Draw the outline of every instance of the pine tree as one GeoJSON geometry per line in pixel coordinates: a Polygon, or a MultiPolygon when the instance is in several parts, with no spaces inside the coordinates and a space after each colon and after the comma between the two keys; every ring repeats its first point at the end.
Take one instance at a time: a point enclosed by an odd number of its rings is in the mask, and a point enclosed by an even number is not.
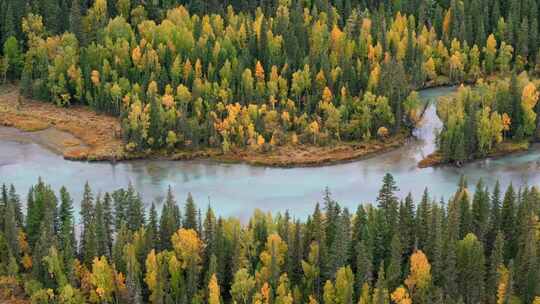
{"type": "Polygon", "coordinates": [[[459,198],[459,215],[460,223],[459,227],[460,231],[459,238],[464,238],[468,233],[472,232],[472,220],[471,205],[468,191],[466,188],[461,191],[459,198]]]}
{"type": "Polygon", "coordinates": [[[391,253],[390,262],[386,272],[387,276],[388,286],[389,290],[393,290],[398,287],[402,280],[402,247],[399,236],[396,232],[392,238],[391,247],[391,253]]]}
{"type": "Polygon", "coordinates": [[[520,25],[520,30],[518,31],[517,44],[517,52],[522,58],[526,60],[528,58],[529,52],[529,36],[528,38],[529,32],[529,22],[527,17],[524,17],[520,25]]]}
{"type": "Polygon", "coordinates": [[[161,214],[159,227],[160,231],[159,235],[160,243],[160,248],[164,250],[172,248],[171,242],[171,238],[174,233],[180,228],[180,212],[175,200],[171,187],[169,186],[165,202],[163,205],[161,214]]]}
{"type": "Polygon", "coordinates": [[[192,196],[189,192],[188,195],[185,206],[184,220],[183,224],[183,228],[188,229],[192,229],[196,230],[198,226],[197,221],[197,210],[192,196]]]}
{"type": "Polygon", "coordinates": [[[43,194],[45,187],[41,179],[39,179],[37,185],[30,187],[29,192],[27,196],[27,212],[26,231],[28,235],[28,239],[30,247],[33,247],[36,242],[39,235],[39,230],[43,217],[44,209],[43,194]]]}
{"type": "Polygon", "coordinates": [[[113,255],[112,259],[116,267],[119,272],[126,273],[127,267],[124,258],[124,249],[130,241],[132,237],[131,233],[128,229],[126,224],[124,223],[117,231],[112,251],[112,255],[113,255]]]}
{"type": "Polygon", "coordinates": [[[515,256],[517,248],[517,238],[516,233],[517,229],[516,224],[516,210],[515,212],[516,197],[513,186],[514,185],[510,184],[504,196],[502,209],[501,210],[501,227],[504,234],[505,244],[505,261],[509,260],[515,256]]]}
{"type": "Polygon", "coordinates": [[[19,228],[16,219],[16,215],[15,206],[12,202],[8,200],[3,208],[3,217],[1,218],[3,229],[4,237],[10,249],[9,252],[10,255],[16,258],[20,258],[20,251],[18,238],[19,234],[19,228]]]}
{"type": "Polygon", "coordinates": [[[291,283],[294,287],[294,285],[300,285],[301,281],[302,273],[301,263],[304,255],[304,251],[302,243],[303,239],[302,238],[302,226],[299,219],[294,223],[294,228],[293,239],[289,251],[291,252],[290,257],[290,265],[289,267],[290,271],[291,283]]]}
{"type": "Polygon", "coordinates": [[[216,253],[217,245],[216,235],[217,225],[216,219],[212,207],[208,206],[205,219],[203,226],[203,240],[206,245],[204,249],[203,260],[203,266],[205,270],[204,272],[209,273],[208,270],[210,263],[210,259],[212,255],[216,253]]]}
{"type": "Polygon", "coordinates": [[[156,204],[152,203],[150,208],[149,215],[149,219],[146,227],[148,242],[150,243],[148,244],[149,248],[158,248],[159,242],[159,236],[158,217],[155,205],[156,204]]]}
{"type": "Polygon", "coordinates": [[[105,244],[108,248],[108,252],[111,253],[113,242],[114,224],[115,220],[113,215],[112,206],[112,199],[110,193],[106,192],[103,198],[102,204],[103,216],[103,230],[106,238],[105,240],[105,244]]]}
{"type": "MultiPolygon", "coordinates": [[[[368,233],[367,228],[367,215],[363,205],[359,205],[353,219],[352,236],[350,246],[350,253],[352,270],[356,274],[357,269],[356,258],[359,254],[358,250],[357,252],[358,245],[363,239],[367,238],[368,233]]],[[[358,279],[358,276],[355,277],[358,279]]]]}
{"type": "Polygon", "coordinates": [[[96,256],[105,256],[109,258],[111,257],[111,249],[109,245],[108,241],[111,237],[107,235],[108,233],[107,228],[105,224],[105,217],[102,200],[99,195],[96,200],[94,212],[95,231],[96,243],[96,256]]]}
{"type": "Polygon", "coordinates": [[[516,283],[516,289],[526,303],[532,302],[534,298],[538,293],[540,286],[540,274],[538,260],[538,238],[537,234],[538,226],[538,217],[531,212],[529,215],[522,218],[526,226],[523,232],[520,236],[516,260],[516,270],[519,275],[515,277],[516,283]]]}
{"type": "Polygon", "coordinates": [[[59,248],[62,254],[64,264],[66,268],[68,275],[71,274],[70,266],[72,262],[76,255],[76,242],[74,230],[73,202],[69,193],[65,187],[61,187],[60,192],[60,203],[59,218],[60,222],[59,237],[59,248]]]}
{"type": "Polygon", "coordinates": [[[419,249],[425,250],[428,242],[429,234],[429,226],[431,215],[431,210],[429,193],[427,188],[425,188],[423,194],[422,198],[418,207],[416,215],[416,222],[417,228],[416,233],[418,245],[417,243],[418,250],[419,249]]]}
{"type": "Polygon", "coordinates": [[[127,224],[129,229],[133,231],[137,231],[142,227],[144,227],[145,221],[145,215],[144,206],[140,194],[136,192],[131,183],[130,183],[126,194],[127,204],[127,224]]]}
{"type": "Polygon", "coordinates": [[[385,277],[384,264],[385,263],[381,263],[378,273],[378,277],[373,294],[373,303],[376,304],[388,304],[390,303],[389,292],[387,286],[387,282],[385,277]]]}
{"type": "MultiPolygon", "coordinates": [[[[329,266],[328,255],[328,249],[326,239],[326,233],[325,233],[323,216],[320,210],[319,204],[316,204],[314,214],[313,212],[312,218],[311,229],[312,229],[310,242],[313,241],[317,242],[319,247],[319,257],[318,261],[319,263],[318,267],[321,275],[321,282],[331,277],[331,274],[328,273],[329,266]]],[[[317,290],[321,290],[322,285],[315,288],[317,290]]]]}
{"type": "Polygon", "coordinates": [[[127,193],[124,189],[120,189],[113,192],[112,196],[114,208],[114,230],[119,231],[122,226],[127,224],[127,220],[128,216],[127,214],[128,210],[127,193]]]}
{"type": "Polygon", "coordinates": [[[18,226],[18,227],[22,228],[24,224],[24,217],[21,204],[20,198],[18,194],[16,192],[14,185],[12,184],[9,189],[8,198],[8,202],[13,205],[15,214],[15,219],[18,226]]]}
{"type": "Polygon", "coordinates": [[[518,82],[516,73],[513,70],[511,77],[510,83],[510,87],[509,92],[510,90],[512,108],[511,113],[511,125],[510,129],[513,138],[517,139],[521,139],[524,135],[524,131],[522,126],[523,124],[523,111],[521,103],[521,91],[518,82]]]}
{"type": "Polygon", "coordinates": [[[400,204],[399,221],[399,228],[401,243],[403,247],[403,256],[410,256],[412,253],[416,245],[416,227],[415,218],[414,203],[411,192],[405,197],[405,202],[400,204]]]}
{"type": "Polygon", "coordinates": [[[374,276],[373,271],[373,256],[371,247],[367,245],[365,241],[363,240],[356,244],[356,253],[357,251],[356,260],[357,269],[355,275],[357,280],[356,289],[360,289],[366,282],[369,285],[371,285],[374,276]]]}
{"type": "Polygon", "coordinates": [[[489,225],[489,229],[485,246],[486,246],[486,253],[491,254],[492,248],[495,241],[497,235],[500,231],[501,227],[501,208],[500,185],[498,180],[494,187],[491,197],[490,204],[489,225]]]}
{"type": "Polygon", "coordinates": [[[49,275],[46,263],[44,259],[48,252],[50,247],[56,245],[56,228],[55,224],[57,223],[57,199],[49,185],[45,186],[43,183],[39,183],[36,187],[36,195],[35,202],[42,205],[42,220],[40,221],[39,230],[37,236],[37,240],[32,250],[32,260],[37,262],[32,263],[32,275],[46,285],[52,283],[52,281],[49,275]]]}
{"type": "Polygon", "coordinates": [[[97,256],[98,250],[96,235],[96,224],[95,211],[93,197],[89,184],[86,181],[84,188],[83,198],[81,202],[81,208],[80,212],[82,228],[80,240],[80,247],[79,254],[83,263],[86,265],[91,265],[93,258],[97,256]]]}
{"type": "Polygon", "coordinates": [[[504,263],[504,235],[499,231],[496,235],[495,241],[491,252],[490,261],[487,279],[486,284],[486,289],[488,297],[491,303],[495,302],[496,295],[496,291],[498,287],[499,277],[499,269],[504,263]]]}
{"type": "Polygon", "coordinates": [[[394,231],[398,224],[398,200],[394,193],[399,190],[397,187],[393,177],[391,174],[387,173],[383,179],[383,184],[380,190],[377,199],[378,204],[382,217],[382,245],[385,249],[382,257],[385,258],[389,255],[389,251],[394,231]]]}
{"type": "Polygon", "coordinates": [[[475,193],[473,197],[472,210],[472,231],[485,245],[486,241],[486,235],[488,231],[489,219],[489,197],[488,190],[484,188],[482,179],[480,179],[477,184],[475,193]]]}
{"type": "Polygon", "coordinates": [[[471,233],[466,235],[466,237],[458,242],[457,251],[458,284],[461,295],[462,294],[465,303],[478,303],[484,300],[485,292],[484,288],[485,264],[483,245],[478,240],[475,235],[471,233]],[[476,282],[473,286],[470,282],[476,282]]]}
{"type": "Polygon", "coordinates": [[[458,281],[457,262],[457,243],[459,232],[459,212],[457,202],[450,200],[448,210],[448,216],[445,234],[444,260],[444,290],[447,298],[453,300],[457,299],[459,295],[459,291],[457,285],[458,281]]]}
{"type": "Polygon", "coordinates": [[[435,203],[432,206],[431,222],[430,227],[429,242],[427,247],[428,251],[429,260],[431,261],[431,266],[433,275],[433,279],[434,283],[443,283],[444,263],[444,235],[443,228],[445,215],[444,214],[444,210],[443,203],[442,200],[438,207],[435,203]]]}

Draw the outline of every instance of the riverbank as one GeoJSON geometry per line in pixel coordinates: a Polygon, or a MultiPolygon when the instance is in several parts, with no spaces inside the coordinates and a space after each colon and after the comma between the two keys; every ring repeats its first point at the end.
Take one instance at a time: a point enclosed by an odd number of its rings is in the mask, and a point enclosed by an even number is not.
{"type": "Polygon", "coordinates": [[[67,108],[60,108],[52,104],[26,99],[19,95],[18,86],[5,86],[0,88],[0,125],[21,130],[20,134],[11,134],[10,136],[19,141],[26,141],[31,140],[48,148],[68,159],[85,160],[101,160],[122,159],[126,157],[120,135],[120,125],[117,118],[101,114],[98,114],[86,107],[78,106],[67,108]]]}
{"type": "Polygon", "coordinates": [[[461,166],[465,163],[476,161],[482,159],[492,158],[496,158],[505,156],[517,153],[524,152],[529,150],[530,144],[528,141],[521,141],[517,142],[513,141],[505,141],[498,144],[484,157],[476,157],[459,164],[445,160],[440,152],[437,151],[433,153],[428,155],[418,163],[418,167],[421,168],[435,167],[439,166],[450,165],[461,166]]]}
{"type": "Polygon", "coordinates": [[[178,160],[208,159],[228,163],[246,163],[250,165],[276,167],[307,167],[333,164],[356,160],[394,149],[403,145],[410,136],[409,132],[403,132],[382,140],[375,139],[364,142],[346,142],[325,146],[302,145],[273,147],[271,151],[263,152],[244,149],[237,149],[225,154],[215,147],[196,150],[185,150],[173,152],[155,151],[143,153],[126,152],[121,136],[121,127],[117,118],[102,114],[97,114],[87,107],[79,106],[60,108],[52,104],[26,99],[19,95],[17,86],[5,86],[0,89],[0,125],[15,128],[20,131],[8,130],[0,130],[0,139],[38,143],[69,160],[88,161],[116,161],[138,159],[155,159],[178,160]]]}

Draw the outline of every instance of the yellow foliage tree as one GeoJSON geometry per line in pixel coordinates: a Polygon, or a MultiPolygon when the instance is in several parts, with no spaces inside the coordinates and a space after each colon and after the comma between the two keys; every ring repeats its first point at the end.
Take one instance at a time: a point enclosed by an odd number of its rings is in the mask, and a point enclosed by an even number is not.
{"type": "Polygon", "coordinates": [[[501,265],[498,269],[498,273],[499,277],[497,289],[497,304],[502,304],[507,303],[508,298],[509,296],[508,292],[510,276],[508,269],[503,265],[501,265]]]}
{"type": "Polygon", "coordinates": [[[410,258],[410,273],[406,280],[405,279],[405,283],[414,299],[418,295],[418,297],[422,297],[427,290],[431,284],[431,266],[425,254],[420,250],[418,250],[412,254],[410,258]]]}
{"type": "Polygon", "coordinates": [[[333,99],[333,95],[331,91],[328,87],[325,87],[323,93],[322,98],[323,102],[327,103],[331,103],[333,99]]]}
{"type": "Polygon", "coordinates": [[[212,274],[208,287],[208,293],[209,291],[208,298],[208,304],[220,304],[220,288],[218,284],[216,274],[212,274]]]}
{"type": "Polygon", "coordinates": [[[535,129],[536,125],[535,123],[536,119],[536,114],[534,108],[538,100],[539,95],[537,91],[536,86],[530,81],[524,88],[522,92],[522,106],[524,113],[524,131],[526,135],[532,135],[535,129]]]}
{"type": "Polygon", "coordinates": [[[255,74],[257,81],[262,82],[266,81],[265,80],[265,72],[263,67],[260,62],[261,61],[257,61],[255,68],[255,74]]]}
{"type": "Polygon", "coordinates": [[[92,264],[92,272],[90,276],[90,280],[92,284],[95,288],[93,291],[98,298],[103,302],[107,302],[108,303],[112,302],[112,295],[115,289],[115,285],[114,272],[112,268],[109,264],[106,257],[102,256],[101,258],[95,257],[92,264]]]}
{"type": "Polygon", "coordinates": [[[285,261],[285,255],[288,249],[286,244],[279,235],[274,233],[268,236],[266,244],[265,249],[260,255],[260,259],[263,266],[261,268],[258,274],[259,282],[268,282],[277,283],[279,276],[281,268],[285,261]]]}
{"type": "Polygon", "coordinates": [[[313,136],[313,143],[316,144],[317,137],[319,133],[320,129],[319,128],[319,124],[316,122],[318,121],[313,121],[313,122],[309,124],[308,128],[308,132],[313,136]]]}
{"type": "Polygon", "coordinates": [[[430,58],[425,62],[423,66],[424,72],[425,72],[428,79],[429,80],[435,80],[437,76],[436,71],[435,62],[432,57],[428,57],[430,58]]]}
{"type": "Polygon", "coordinates": [[[391,294],[391,299],[397,304],[412,304],[412,300],[409,295],[408,291],[404,287],[400,286],[391,294]]]}
{"type": "Polygon", "coordinates": [[[200,260],[200,254],[202,247],[202,242],[199,238],[196,231],[192,229],[185,229],[181,228],[172,237],[172,241],[173,247],[182,264],[183,269],[184,268],[188,267],[189,263],[192,262],[199,264],[200,260]]]}
{"type": "Polygon", "coordinates": [[[367,90],[369,91],[373,91],[378,87],[380,76],[381,70],[380,72],[380,67],[377,63],[374,68],[371,70],[370,75],[368,81],[367,90]]]}
{"type": "Polygon", "coordinates": [[[389,134],[389,132],[387,128],[385,127],[379,127],[377,131],[377,135],[381,138],[383,139],[387,137],[389,134]]]}

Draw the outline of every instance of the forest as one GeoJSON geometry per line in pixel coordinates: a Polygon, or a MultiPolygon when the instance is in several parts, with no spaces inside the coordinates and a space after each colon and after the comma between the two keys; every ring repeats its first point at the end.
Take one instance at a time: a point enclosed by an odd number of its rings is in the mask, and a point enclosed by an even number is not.
{"type": "Polygon", "coordinates": [[[488,83],[478,83],[474,88],[466,87],[460,87],[457,93],[450,97],[442,98],[437,105],[437,113],[444,125],[438,134],[437,142],[439,151],[447,162],[461,162],[487,156],[503,141],[516,143],[520,143],[538,140],[540,134],[539,130],[540,124],[537,123],[537,116],[540,111],[538,103],[537,81],[531,81],[525,72],[517,76],[514,72],[509,78],[501,79],[488,83]]]}
{"type": "Polygon", "coordinates": [[[267,151],[277,146],[302,144],[329,145],[342,141],[364,141],[374,137],[382,139],[414,128],[421,114],[421,105],[414,90],[429,86],[462,83],[473,83],[482,78],[524,71],[535,74],[540,68],[537,64],[538,42],[538,3],[534,0],[511,0],[439,1],[427,0],[385,1],[318,0],[314,1],[202,1],[74,0],[44,0],[36,1],[2,0],[0,4],[0,42],[3,46],[0,79],[18,82],[25,96],[63,106],[86,104],[95,110],[120,117],[127,151],[171,150],[212,146],[225,152],[237,149],[267,151]],[[60,20],[60,14],[70,21],[60,20]]]}
{"type": "Polygon", "coordinates": [[[360,204],[355,211],[341,207],[327,188],[323,193],[322,201],[306,219],[293,218],[289,213],[265,213],[257,210],[245,223],[234,217],[224,218],[214,213],[210,205],[203,212],[188,193],[183,209],[179,207],[171,187],[162,203],[144,203],[133,186],[110,193],[94,193],[86,183],[79,212],[74,213],[74,202],[66,188],[55,191],[41,179],[29,189],[24,210],[21,197],[12,186],[3,185],[0,197],[2,219],[0,229],[0,287],[4,297],[15,296],[33,303],[313,303],[335,304],[424,303],[540,303],[540,236],[539,232],[540,191],[535,187],[514,188],[511,183],[504,191],[497,182],[491,190],[480,179],[472,191],[463,177],[453,196],[446,200],[426,189],[419,201],[409,194],[404,198],[397,197],[398,188],[392,175],[386,174],[374,204],[360,204]]]}

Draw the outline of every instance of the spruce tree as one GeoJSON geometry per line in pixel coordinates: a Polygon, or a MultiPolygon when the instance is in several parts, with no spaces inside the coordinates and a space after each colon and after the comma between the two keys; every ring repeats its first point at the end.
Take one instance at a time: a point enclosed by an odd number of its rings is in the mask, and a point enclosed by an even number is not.
{"type": "MultiPolygon", "coordinates": [[[[311,229],[311,238],[310,242],[316,242],[318,245],[319,257],[318,261],[320,265],[317,265],[321,275],[321,283],[332,276],[328,272],[329,267],[328,254],[328,250],[326,240],[326,235],[325,233],[323,216],[320,209],[318,202],[315,207],[315,210],[312,216],[311,229]]],[[[322,285],[315,286],[315,290],[321,290],[322,285]]]]}
{"type": "Polygon", "coordinates": [[[401,201],[399,212],[399,228],[401,243],[403,247],[403,254],[406,258],[411,255],[416,245],[416,227],[415,218],[414,203],[411,192],[405,197],[405,202],[401,201]]]}
{"type": "Polygon", "coordinates": [[[111,257],[111,249],[108,241],[111,237],[107,236],[108,232],[105,223],[105,217],[102,200],[99,195],[96,200],[94,212],[95,231],[96,243],[96,256],[100,257],[105,256],[109,258],[111,257]]]}
{"type": "Polygon", "coordinates": [[[398,200],[395,194],[395,192],[399,190],[392,175],[388,173],[383,177],[383,184],[380,190],[377,199],[379,210],[381,213],[381,219],[382,247],[385,248],[383,258],[388,257],[392,239],[394,232],[398,225],[399,214],[398,213],[398,200]]]}
{"type": "Polygon", "coordinates": [[[84,188],[83,198],[81,202],[81,207],[80,214],[82,227],[81,231],[79,256],[81,257],[82,262],[86,265],[91,265],[93,258],[98,254],[98,246],[96,236],[96,221],[94,203],[94,199],[88,182],[86,182],[84,188]]]}
{"type": "Polygon", "coordinates": [[[37,262],[32,264],[32,275],[37,278],[47,286],[53,283],[48,272],[48,268],[43,258],[47,255],[51,246],[56,246],[57,240],[55,223],[57,223],[57,199],[54,193],[48,185],[38,183],[36,197],[36,202],[42,206],[42,218],[40,222],[37,238],[36,242],[32,250],[32,260],[37,262]]]}
{"type": "Polygon", "coordinates": [[[459,201],[459,215],[460,223],[459,228],[460,232],[459,237],[464,238],[468,233],[472,232],[472,220],[471,205],[469,195],[467,189],[463,189],[460,194],[459,201]]]}
{"type": "Polygon", "coordinates": [[[142,227],[144,227],[145,221],[145,215],[144,206],[140,194],[136,192],[131,183],[130,183],[126,194],[127,204],[127,224],[129,229],[133,231],[137,231],[142,227]]]}
{"type": "Polygon", "coordinates": [[[482,179],[480,179],[477,184],[475,193],[473,197],[472,210],[472,230],[479,239],[481,241],[485,244],[487,243],[486,236],[488,231],[489,219],[489,197],[488,190],[484,186],[482,179]]]}
{"type": "Polygon", "coordinates": [[[517,237],[516,233],[517,229],[516,222],[516,213],[515,209],[516,201],[516,195],[512,184],[510,184],[504,196],[502,209],[501,210],[501,227],[504,234],[505,244],[505,261],[509,260],[515,256],[517,248],[517,237]]]}
{"type": "Polygon", "coordinates": [[[148,244],[149,248],[159,248],[159,236],[158,217],[156,209],[154,202],[151,205],[149,213],[149,217],[148,222],[146,226],[146,233],[148,241],[148,244]]]}
{"type": "Polygon", "coordinates": [[[485,292],[484,288],[485,270],[485,257],[482,243],[478,240],[474,234],[470,233],[465,236],[465,238],[457,243],[457,259],[458,281],[459,290],[463,297],[464,303],[480,303],[484,301],[485,292]],[[473,284],[470,282],[476,282],[473,284]]]}
{"type": "Polygon", "coordinates": [[[361,289],[366,282],[369,286],[372,284],[374,276],[373,261],[372,248],[363,240],[356,244],[356,253],[357,251],[356,259],[357,271],[356,269],[355,277],[357,281],[356,286],[357,290],[361,289]]]}
{"type": "Polygon", "coordinates": [[[489,229],[487,237],[486,246],[486,253],[492,254],[491,253],[497,235],[500,231],[501,227],[501,198],[500,185],[498,180],[495,184],[493,191],[491,195],[490,206],[489,225],[488,229],[489,229]]]}
{"type": "Polygon", "coordinates": [[[387,276],[388,286],[389,290],[393,290],[401,284],[402,280],[402,246],[399,235],[395,233],[392,239],[391,246],[391,251],[390,262],[386,272],[387,276]]]}
{"type": "Polygon", "coordinates": [[[516,270],[519,275],[515,277],[516,285],[516,289],[526,303],[532,302],[540,289],[540,274],[538,256],[538,217],[531,212],[528,216],[522,217],[522,221],[526,223],[525,229],[520,236],[516,260],[516,270]]]}
{"type": "Polygon", "coordinates": [[[12,184],[9,189],[8,196],[8,202],[13,205],[15,214],[15,219],[18,227],[23,228],[24,222],[24,217],[21,204],[20,198],[19,196],[16,192],[14,185],[12,184]]]}
{"type": "Polygon", "coordinates": [[[63,262],[67,269],[68,274],[71,273],[70,265],[72,264],[72,260],[76,257],[76,242],[74,230],[73,201],[68,191],[65,187],[61,187],[60,192],[60,203],[59,218],[60,222],[59,237],[59,248],[62,253],[63,258],[63,262]]]}
{"type": "Polygon", "coordinates": [[[418,249],[425,250],[428,242],[429,234],[429,226],[431,215],[431,208],[430,199],[427,187],[424,190],[423,195],[417,210],[416,216],[416,220],[417,230],[416,229],[417,245],[418,249]]]}
{"type": "Polygon", "coordinates": [[[379,268],[377,281],[375,285],[375,288],[373,292],[373,303],[376,304],[389,304],[390,300],[388,288],[387,281],[385,277],[384,265],[384,261],[380,266],[379,268]]]}
{"type": "Polygon", "coordinates": [[[196,231],[198,226],[197,221],[197,210],[192,196],[189,192],[186,200],[185,207],[184,219],[183,224],[183,228],[188,229],[192,229],[196,231]]]}
{"type": "MultiPolygon", "coordinates": [[[[367,238],[368,231],[367,230],[367,215],[364,209],[364,205],[359,205],[353,219],[352,236],[350,246],[350,253],[352,269],[355,274],[357,270],[356,259],[359,253],[357,250],[359,244],[363,239],[367,238]]],[[[355,277],[358,278],[358,276],[355,277]]]]}
{"type": "Polygon", "coordinates": [[[444,213],[444,209],[442,201],[439,205],[433,204],[432,209],[430,227],[429,240],[427,248],[428,257],[431,264],[431,270],[434,283],[439,283],[443,282],[444,264],[444,238],[443,225],[445,217],[444,213]]]}
{"type": "Polygon", "coordinates": [[[8,201],[5,207],[4,205],[4,210],[3,217],[1,218],[3,225],[3,230],[5,239],[10,249],[10,255],[18,259],[20,257],[19,238],[19,227],[16,220],[16,215],[15,206],[12,202],[8,201]]]}
{"type": "Polygon", "coordinates": [[[180,212],[171,189],[173,188],[169,187],[167,193],[166,199],[163,205],[162,210],[160,217],[159,232],[160,245],[160,249],[165,250],[172,248],[171,242],[171,238],[174,233],[180,228],[180,212]]]}
{"type": "Polygon", "coordinates": [[[114,223],[115,221],[112,209],[112,198],[110,194],[106,192],[103,198],[102,204],[103,216],[103,228],[106,239],[105,238],[105,243],[108,249],[109,253],[111,252],[113,243],[114,223]]]}
{"type": "Polygon", "coordinates": [[[495,241],[491,253],[489,261],[489,266],[486,283],[486,289],[488,297],[490,303],[495,303],[496,297],[496,292],[498,288],[499,278],[499,269],[504,263],[504,236],[502,232],[498,231],[496,235],[495,241]]]}

